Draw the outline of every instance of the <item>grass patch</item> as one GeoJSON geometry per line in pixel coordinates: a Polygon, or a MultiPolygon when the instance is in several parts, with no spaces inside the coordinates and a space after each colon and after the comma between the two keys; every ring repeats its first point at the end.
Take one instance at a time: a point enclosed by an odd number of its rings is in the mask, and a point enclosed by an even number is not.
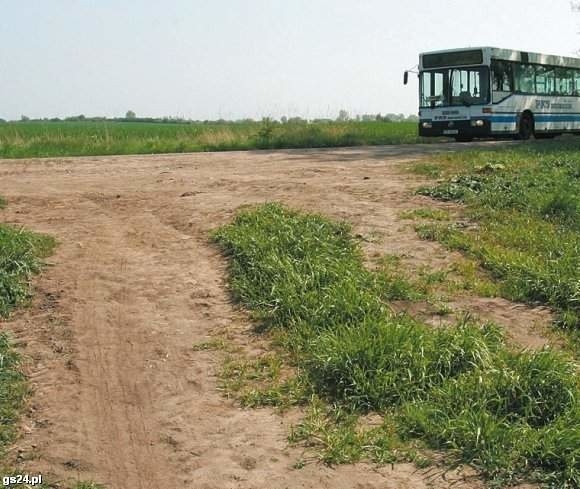
{"type": "Polygon", "coordinates": [[[418,138],[417,125],[411,122],[294,122],[282,124],[274,122],[214,123],[173,123],[135,122],[32,122],[1,123],[0,128],[0,158],[50,157],[125,154],[180,153],[187,152],[295,148],[328,147],[415,143],[420,142],[433,142],[433,140],[418,138]]]}
{"type": "Polygon", "coordinates": [[[580,427],[578,423],[578,387],[573,366],[553,351],[514,354],[504,352],[491,368],[474,370],[435,389],[427,402],[407,404],[403,409],[400,417],[404,433],[425,438],[432,447],[454,450],[488,477],[498,482],[512,482],[520,474],[541,469],[547,471],[538,478],[545,482],[553,482],[558,487],[576,487],[579,481],[578,466],[580,427]]]}
{"type": "Polygon", "coordinates": [[[28,279],[40,269],[42,258],[50,254],[55,244],[52,238],[9,226],[0,223],[0,317],[7,316],[14,307],[20,304],[28,298],[28,279]]]}
{"type": "MultiPolygon", "coordinates": [[[[307,392],[315,393],[310,407],[315,410],[293,433],[290,439],[322,447],[322,460],[334,463],[369,459],[383,462],[400,458],[400,439],[419,439],[436,448],[445,448],[460,461],[471,463],[491,480],[505,483],[524,478],[552,481],[563,486],[578,483],[577,449],[572,440],[577,440],[579,387],[572,361],[554,352],[518,353],[507,349],[497,326],[473,324],[467,317],[453,327],[433,329],[407,316],[391,313],[388,302],[401,295],[399,286],[393,291],[393,275],[380,270],[371,272],[363,266],[362,253],[348,226],[317,215],[297,213],[277,204],[268,204],[239,213],[234,222],[215,231],[214,238],[229,260],[232,294],[260,320],[265,330],[281,332],[282,344],[307,392]],[[379,413],[385,417],[384,426],[366,428],[359,423],[366,413],[379,413]],[[565,443],[562,452],[550,447],[559,442],[565,443]]],[[[279,359],[267,357],[250,366],[234,366],[245,374],[226,374],[226,379],[253,376],[270,381],[281,377],[279,359]]],[[[387,264],[396,264],[396,260],[386,259],[387,264]]]]}
{"type": "Polygon", "coordinates": [[[311,394],[310,386],[304,377],[300,375],[296,375],[291,371],[287,369],[287,365],[283,363],[283,357],[275,353],[257,358],[248,358],[241,356],[226,358],[219,376],[220,380],[220,387],[227,396],[232,396],[239,400],[243,407],[274,407],[284,410],[292,406],[307,404],[311,394]]]}
{"type": "Polygon", "coordinates": [[[450,225],[425,224],[417,228],[421,237],[440,241],[452,249],[463,251],[475,259],[499,281],[502,295],[513,300],[547,304],[560,311],[560,323],[569,329],[580,329],[580,145],[572,139],[554,144],[534,144],[517,146],[508,150],[480,151],[441,157],[439,167],[446,178],[437,185],[420,189],[420,193],[442,200],[453,200],[465,203],[467,216],[478,226],[466,229],[450,225]]]}
{"type": "Polygon", "coordinates": [[[501,293],[499,284],[488,274],[481,270],[476,261],[467,259],[461,259],[456,261],[450,266],[449,271],[450,275],[457,278],[452,278],[447,282],[448,292],[456,292],[462,290],[469,291],[480,297],[498,297],[501,293]]]}
{"type": "Polygon", "coordinates": [[[6,207],[6,203],[7,204],[5,199],[1,196],[0,197],[0,209],[2,209],[6,207]]]}
{"type": "Polygon", "coordinates": [[[18,355],[11,346],[8,336],[4,333],[0,333],[0,457],[13,440],[15,435],[15,423],[18,418],[20,408],[23,402],[26,392],[26,382],[20,368],[20,359],[18,355]]]}
{"type": "MultiPolygon", "coordinates": [[[[392,291],[388,296],[389,300],[424,301],[431,303],[438,302],[442,300],[446,301],[449,296],[467,292],[483,297],[496,297],[500,295],[500,286],[494,281],[490,275],[481,269],[475,260],[464,258],[456,260],[445,269],[435,269],[427,267],[410,268],[404,264],[398,256],[386,255],[377,260],[378,270],[389,278],[387,285],[392,291]]],[[[419,224],[415,229],[422,230],[424,224],[419,224]]]]}
{"type": "Polygon", "coordinates": [[[210,339],[193,345],[193,351],[221,351],[230,352],[235,350],[235,346],[229,341],[223,337],[217,337],[210,339]]]}
{"type": "Polygon", "coordinates": [[[309,458],[329,464],[353,463],[363,460],[371,460],[376,463],[382,464],[417,458],[414,452],[402,443],[397,434],[396,425],[383,422],[376,426],[365,426],[357,415],[352,413],[329,405],[314,395],[310,400],[307,412],[303,420],[292,429],[289,439],[292,443],[303,444],[309,453],[309,458]]]}
{"type": "Polygon", "coordinates": [[[412,166],[408,167],[408,171],[417,175],[424,176],[431,178],[438,178],[441,174],[441,169],[438,165],[430,163],[425,163],[422,162],[418,163],[414,163],[412,166]]]}
{"type": "Polygon", "coordinates": [[[399,216],[402,219],[412,220],[423,219],[431,220],[436,221],[448,221],[450,218],[449,212],[440,209],[424,208],[419,208],[417,209],[407,210],[400,213],[399,216]]]}

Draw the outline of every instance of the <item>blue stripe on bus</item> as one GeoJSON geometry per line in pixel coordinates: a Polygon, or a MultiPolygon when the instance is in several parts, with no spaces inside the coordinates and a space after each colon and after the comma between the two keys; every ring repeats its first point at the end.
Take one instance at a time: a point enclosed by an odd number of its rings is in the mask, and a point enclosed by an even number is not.
{"type": "Polygon", "coordinates": [[[543,115],[539,114],[534,117],[536,122],[576,122],[580,121],[580,116],[576,115],[543,115]]]}
{"type": "MultiPolygon", "coordinates": [[[[538,114],[534,116],[535,123],[558,122],[580,122],[580,115],[569,115],[565,114],[559,115],[548,115],[538,114]]],[[[496,123],[510,123],[517,122],[519,116],[515,115],[503,115],[499,116],[491,116],[491,122],[496,123]]]]}
{"type": "Polygon", "coordinates": [[[493,123],[502,122],[513,123],[517,122],[517,116],[515,115],[509,115],[505,116],[501,115],[503,116],[492,116],[491,118],[491,122],[493,123]]]}
{"type": "MultiPolygon", "coordinates": [[[[534,117],[535,122],[580,122],[580,115],[566,114],[536,114],[534,117]]],[[[483,120],[490,121],[493,123],[514,123],[518,121],[518,114],[509,115],[505,114],[506,115],[494,115],[490,117],[471,116],[471,120],[483,120]]],[[[462,120],[460,119],[451,119],[439,121],[435,120],[435,122],[444,122],[462,120]]],[[[420,122],[433,122],[433,119],[420,119],[420,122]]]]}

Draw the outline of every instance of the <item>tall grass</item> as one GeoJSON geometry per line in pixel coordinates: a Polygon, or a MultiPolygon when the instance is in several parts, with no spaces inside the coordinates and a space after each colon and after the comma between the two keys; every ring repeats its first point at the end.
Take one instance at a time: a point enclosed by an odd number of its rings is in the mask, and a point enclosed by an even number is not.
{"type": "Polygon", "coordinates": [[[415,143],[419,141],[415,123],[366,122],[274,123],[176,123],[172,124],[133,122],[109,122],[24,122],[0,124],[0,158],[14,158],[153,153],[172,153],[208,151],[354,146],[367,145],[415,143]]]}
{"type": "MultiPolygon", "coordinates": [[[[459,458],[476,466],[489,478],[498,481],[510,481],[533,475],[544,480],[551,479],[562,487],[579,482],[578,445],[574,445],[578,432],[578,384],[575,367],[569,359],[548,350],[534,353],[518,353],[506,349],[499,329],[491,325],[477,325],[466,318],[453,327],[435,330],[407,316],[389,313],[388,302],[393,296],[392,275],[367,270],[363,265],[360,249],[347,225],[330,221],[321,216],[297,213],[277,204],[268,204],[240,213],[231,224],[216,230],[214,238],[229,259],[232,294],[268,327],[285,331],[285,346],[293,353],[301,373],[320,396],[350,412],[396,412],[400,433],[404,436],[421,438],[433,446],[453,449],[459,458]],[[563,451],[554,451],[551,443],[563,443],[563,451]]],[[[383,446],[391,446],[387,432],[382,432],[383,446]]],[[[354,450],[353,439],[344,446],[354,450]]]]}
{"type": "Polygon", "coordinates": [[[474,152],[443,157],[438,164],[445,177],[437,186],[421,189],[421,193],[440,199],[461,201],[467,205],[468,216],[478,223],[477,228],[467,232],[452,226],[430,225],[419,229],[422,237],[441,240],[450,247],[468,252],[474,256],[502,282],[504,295],[515,300],[546,303],[560,310],[562,323],[572,329],[580,327],[580,145],[572,140],[557,143],[520,146],[507,150],[474,152]]]}

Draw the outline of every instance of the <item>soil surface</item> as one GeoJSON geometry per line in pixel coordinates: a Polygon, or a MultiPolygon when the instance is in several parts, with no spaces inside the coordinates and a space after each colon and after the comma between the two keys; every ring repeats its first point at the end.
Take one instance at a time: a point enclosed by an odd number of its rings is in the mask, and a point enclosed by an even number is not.
{"type": "MultiPolygon", "coordinates": [[[[479,479],[438,469],[420,470],[407,463],[381,468],[363,464],[330,468],[313,462],[300,469],[294,467],[303,449],[287,445],[287,436],[292,416],[282,416],[270,410],[244,410],[220,394],[216,381],[219,353],[194,350],[193,345],[208,339],[217,331],[232,330],[246,343],[252,344],[251,325],[232,303],[227,292],[224,259],[208,240],[208,230],[229,221],[240,206],[274,200],[299,208],[350,221],[362,236],[374,236],[365,243],[367,254],[398,253],[411,264],[442,267],[455,257],[436,243],[419,240],[411,225],[397,218],[402,209],[436,204],[411,192],[422,180],[402,170],[413,161],[439,151],[456,150],[465,146],[449,144],[321,150],[269,151],[142,156],[100,157],[0,161],[0,192],[9,203],[0,220],[54,235],[60,243],[43,274],[36,279],[33,305],[0,326],[13,332],[28,361],[26,366],[33,390],[17,444],[11,454],[14,464],[30,472],[41,472],[65,486],[76,480],[95,480],[112,489],[203,488],[331,488],[335,489],[483,487],[479,479]]],[[[541,346],[545,341],[538,331],[549,319],[549,313],[499,299],[462,299],[462,307],[500,321],[525,346],[541,346]]]]}

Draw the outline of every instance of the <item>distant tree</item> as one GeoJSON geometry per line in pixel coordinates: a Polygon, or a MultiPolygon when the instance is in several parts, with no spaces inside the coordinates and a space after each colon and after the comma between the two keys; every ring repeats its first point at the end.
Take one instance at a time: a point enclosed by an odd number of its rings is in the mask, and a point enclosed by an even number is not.
{"type": "Polygon", "coordinates": [[[341,122],[345,122],[349,120],[350,118],[348,111],[347,111],[343,109],[341,111],[340,109],[337,119],[337,121],[341,122]]]}
{"type": "Polygon", "coordinates": [[[21,115],[21,119],[20,120],[24,122],[29,121],[30,121],[30,118],[29,117],[25,115],[21,115]]]}
{"type": "MultiPolygon", "coordinates": [[[[400,122],[405,120],[405,115],[401,113],[398,114],[390,113],[386,115],[386,119],[393,122],[400,122]]],[[[382,119],[385,120],[385,118],[382,119]]]]}
{"type": "Polygon", "coordinates": [[[332,119],[328,118],[317,118],[312,120],[313,123],[332,123],[333,121],[332,119]]]}
{"type": "Polygon", "coordinates": [[[135,119],[136,117],[136,113],[134,111],[130,110],[129,109],[126,113],[125,118],[128,119],[135,119]]]}
{"type": "Polygon", "coordinates": [[[6,120],[2,118],[0,118],[0,124],[6,123],[6,120]]]}
{"type": "Polygon", "coordinates": [[[288,117],[286,116],[282,116],[280,119],[281,123],[286,124],[288,121],[288,117]]]}

